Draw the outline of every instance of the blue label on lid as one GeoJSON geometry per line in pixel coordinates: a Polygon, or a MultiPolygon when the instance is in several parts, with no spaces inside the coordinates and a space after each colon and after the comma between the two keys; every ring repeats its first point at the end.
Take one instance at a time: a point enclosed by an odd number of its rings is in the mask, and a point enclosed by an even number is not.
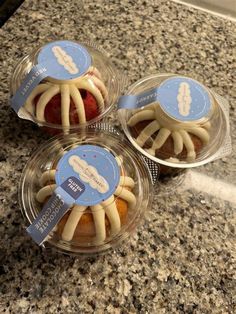
{"type": "Polygon", "coordinates": [[[91,57],[86,48],[79,44],[74,42],[68,41],[56,41],[43,46],[38,55],[37,59],[37,63],[31,70],[27,75],[14,95],[11,100],[11,106],[17,113],[24,104],[31,93],[34,89],[44,78],[49,77],[54,79],[61,80],[65,81],[70,80],[77,78],[86,73],[91,65],[91,57]]]}
{"type": "Polygon", "coordinates": [[[158,101],[163,111],[171,117],[177,120],[182,121],[192,121],[200,119],[206,116],[209,112],[211,105],[211,99],[209,93],[205,87],[196,81],[192,79],[183,77],[174,77],[164,81],[158,88],[158,101]]]}
{"type": "Polygon", "coordinates": [[[108,151],[98,146],[90,145],[82,145],[65,154],[58,163],[56,175],[56,182],[65,192],[76,195],[78,192],[78,196],[77,198],[73,196],[75,199],[75,204],[87,206],[98,204],[110,197],[114,192],[118,185],[120,177],[120,171],[115,157],[108,151]],[[72,192],[68,191],[72,189],[72,192]]]}
{"type": "Polygon", "coordinates": [[[135,95],[127,95],[119,97],[118,105],[118,109],[136,109],[154,103],[161,106],[161,107],[166,114],[175,119],[181,121],[192,121],[200,119],[208,115],[211,105],[211,98],[209,93],[205,87],[193,79],[182,77],[175,77],[164,80],[161,85],[139,94],[135,95]]]}
{"type": "Polygon", "coordinates": [[[37,60],[39,64],[43,64],[46,62],[50,61],[48,64],[48,70],[52,78],[60,80],[70,80],[78,77],[82,75],[87,71],[91,64],[91,57],[86,48],[81,45],[74,42],[68,41],[58,41],[47,44],[40,51],[37,60]]]}

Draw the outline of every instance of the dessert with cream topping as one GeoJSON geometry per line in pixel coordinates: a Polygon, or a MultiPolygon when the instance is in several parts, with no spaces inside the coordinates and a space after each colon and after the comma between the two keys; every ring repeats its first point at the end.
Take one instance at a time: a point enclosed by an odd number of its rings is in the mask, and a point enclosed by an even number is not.
{"type": "Polygon", "coordinates": [[[25,106],[26,110],[36,117],[37,120],[41,122],[47,122],[55,124],[61,124],[64,128],[74,124],[83,124],[95,118],[104,111],[106,99],[108,94],[105,86],[102,80],[100,72],[95,67],[90,67],[87,73],[73,82],[73,83],[59,82],[56,84],[49,81],[46,81],[36,87],[32,92],[26,102],[25,106]]]}
{"type": "MultiPolygon", "coordinates": [[[[135,185],[134,180],[123,172],[124,168],[121,169],[119,183],[113,195],[98,204],[91,206],[76,205],[72,206],[58,224],[56,229],[57,234],[63,241],[81,242],[88,241],[96,244],[101,243],[108,237],[116,236],[120,231],[122,227],[126,222],[128,211],[134,210],[136,203],[136,197],[132,191],[135,185]]],[[[40,183],[41,187],[36,195],[36,200],[43,205],[53,193],[57,186],[55,180],[56,169],[51,169],[53,170],[43,172],[40,178],[40,183]]],[[[123,158],[117,157],[117,161],[121,164],[123,158]]]]}

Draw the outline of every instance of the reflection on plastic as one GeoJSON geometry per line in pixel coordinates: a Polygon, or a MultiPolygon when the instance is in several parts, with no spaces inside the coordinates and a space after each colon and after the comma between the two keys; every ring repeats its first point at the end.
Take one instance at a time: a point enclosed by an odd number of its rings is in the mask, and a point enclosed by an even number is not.
{"type": "Polygon", "coordinates": [[[190,170],[186,176],[186,178],[184,184],[184,188],[187,189],[191,189],[189,188],[196,190],[200,192],[203,192],[216,197],[217,198],[236,204],[236,186],[232,184],[224,182],[223,180],[216,179],[207,175],[191,170],[191,172],[190,170]]]}

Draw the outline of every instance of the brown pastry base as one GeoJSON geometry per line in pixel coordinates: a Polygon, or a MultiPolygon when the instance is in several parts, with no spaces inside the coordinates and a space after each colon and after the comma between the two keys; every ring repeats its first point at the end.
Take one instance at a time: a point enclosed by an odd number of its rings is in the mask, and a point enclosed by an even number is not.
{"type": "MultiPolygon", "coordinates": [[[[166,141],[161,148],[156,150],[155,152],[155,156],[160,159],[177,158],[182,161],[186,160],[187,152],[185,146],[180,154],[176,155],[174,151],[174,144],[173,140],[171,136],[169,136],[166,141]]],[[[135,138],[139,137],[138,136],[141,132],[150,122],[151,121],[144,121],[137,123],[135,126],[130,128],[131,135],[135,138]]],[[[160,165],[160,174],[162,175],[173,174],[173,172],[179,172],[183,170],[181,169],[175,168],[162,165],[160,165]]],[[[194,144],[195,150],[197,155],[201,150],[203,146],[203,145],[201,141],[197,136],[190,134],[189,134],[194,144]]],[[[142,148],[146,149],[150,148],[152,145],[153,140],[154,140],[158,133],[158,131],[157,130],[145,144],[142,148]]]]}
{"type": "MultiPolygon", "coordinates": [[[[80,242],[91,241],[95,235],[96,235],[94,222],[92,213],[90,213],[90,209],[89,207],[83,215],[82,215],[80,220],[76,228],[72,241],[80,242]]],[[[127,202],[119,198],[118,197],[115,201],[120,218],[121,222],[121,225],[125,224],[127,216],[127,212],[128,208],[127,202]]],[[[60,221],[57,226],[58,226],[56,233],[60,238],[67,220],[69,216],[71,211],[69,211],[60,221]]],[[[109,221],[105,215],[105,218],[106,234],[109,235],[110,229],[110,225],[109,221]]]]}

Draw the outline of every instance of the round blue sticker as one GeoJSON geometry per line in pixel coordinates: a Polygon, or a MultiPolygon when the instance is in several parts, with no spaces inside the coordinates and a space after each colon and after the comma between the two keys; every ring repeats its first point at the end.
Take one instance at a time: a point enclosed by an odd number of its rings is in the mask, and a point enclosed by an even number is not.
{"type": "Polygon", "coordinates": [[[64,40],[66,41],[55,41],[45,45],[40,51],[37,58],[38,64],[45,65],[48,71],[50,77],[60,80],[69,80],[74,79],[82,75],[87,71],[91,64],[91,57],[86,48],[79,44],[75,42],[64,40]]]}
{"type": "Polygon", "coordinates": [[[120,171],[115,157],[109,152],[101,147],[93,145],[82,145],[67,152],[60,160],[57,167],[56,176],[56,184],[72,198],[75,204],[87,206],[98,204],[110,197],[114,192],[119,184],[120,176],[120,171]]]}
{"type": "Polygon", "coordinates": [[[206,116],[209,112],[211,105],[211,99],[209,93],[205,87],[196,81],[192,79],[183,77],[174,77],[164,81],[158,88],[158,101],[161,107],[165,112],[167,114],[173,118],[182,121],[192,121],[200,119],[206,116]]]}

